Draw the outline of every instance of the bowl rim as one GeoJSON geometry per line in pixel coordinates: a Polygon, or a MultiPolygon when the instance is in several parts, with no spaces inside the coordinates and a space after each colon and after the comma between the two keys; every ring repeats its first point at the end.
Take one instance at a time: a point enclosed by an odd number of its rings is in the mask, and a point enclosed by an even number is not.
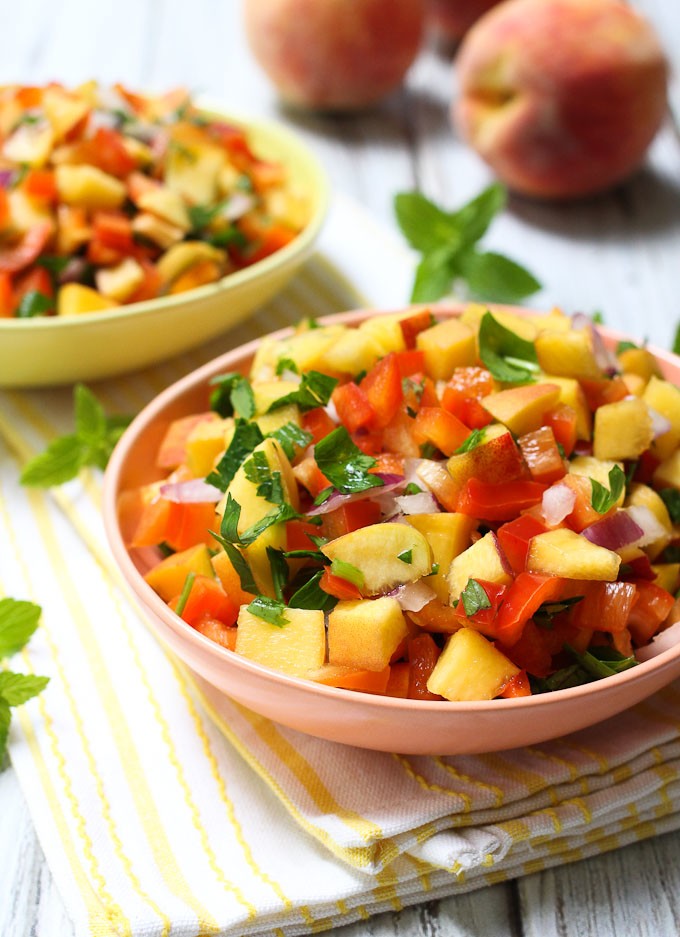
{"type": "MultiPolygon", "coordinates": [[[[120,533],[117,517],[117,498],[121,473],[129,451],[146,425],[169,405],[225,368],[234,368],[236,363],[250,360],[260,342],[259,338],[225,352],[171,384],[152,399],[129,424],[116,445],[104,474],[102,505],[104,527],[110,548],[129,589],[133,592],[147,617],[147,605],[154,616],[178,636],[200,649],[208,650],[219,662],[299,693],[314,695],[320,693],[345,705],[360,704],[379,711],[388,709],[411,714],[426,712],[444,714],[499,713],[499,704],[504,713],[557,705],[607,693],[667,668],[680,657],[680,643],[620,673],[587,684],[524,697],[475,701],[415,700],[354,691],[330,686],[277,671],[230,651],[201,634],[173,612],[145,581],[133,561],[120,533]]],[[[369,316],[402,312],[406,309],[431,309],[436,314],[459,316],[469,303],[445,302],[432,304],[407,304],[399,309],[357,309],[322,317],[318,321],[323,325],[358,323],[369,316]]],[[[680,356],[652,345],[644,345],[656,358],[680,373],[680,356]]],[[[631,337],[627,333],[598,324],[598,330],[608,346],[631,337]]],[[[506,311],[522,315],[540,314],[543,310],[496,303],[486,303],[487,309],[506,311]]],[[[291,326],[270,333],[265,337],[277,340],[293,333],[291,326]]],[[[151,627],[163,641],[154,623],[151,627]]]]}
{"type": "Polygon", "coordinates": [[[243,288],[264,275],[273,274],[295,257],[309,249],[316,240],[326,219],[330,203],[330,183],[328,175],[319,158],[299,135],[280,122],[271,119],[249,118],[223,109],[211,99],[198,96],[196,103],[201,111],[215,115],[258,133],[264,133],[281,142],[306,161],[306,169],[312,180],[310,190],[314,194],[312,214],[304,227],[289,243],[272,254],[242,269],[225,274],[220,280],[177,294],[164,296],[99,311],[92,315],[18,318],[14,317],[0,318],[0,334],[45,329],[57,329],[61,330],[94,328],[97,324],[134,318],[143,319],[191,302],[199,303],[207,297],[243,288]]]}

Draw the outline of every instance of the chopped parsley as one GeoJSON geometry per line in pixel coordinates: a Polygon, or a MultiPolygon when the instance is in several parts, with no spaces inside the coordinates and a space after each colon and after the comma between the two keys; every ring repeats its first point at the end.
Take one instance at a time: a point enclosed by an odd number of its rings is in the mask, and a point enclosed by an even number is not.
{"type": "Polygon", "coordinates": [[[326,406],[330,399],[333,390],[337,384],[337,379],[323,373],[314,371],[310,371],[303,374],[299,385],[295,390],[277,399],[271,403],[267,411],[269,413],[288,405],[295,404],[302,410],[308,410],[326,406]]]}
{"type": "Polygon", "coordinates": [[[491,607],[491,603],[485,591],[479,582],[473,578],[470,578],[460,597],[467,617],[471,617],[479,611],[491,607]]]}
{"type": "Polygon", "coordinates": [[[255,413],[255,403],[253,391],[249,381],[245,376],[237,372],[233,372],[213,378],[210,383],[215,387],[210,396],[210,408],[223,417],[228,417],[236,414],[246,420],[251,419],[255,413]]]}
{"type": "Polygon", "coordinates": [[[229,445],[217,465],[214,471],[208,474],[206,482],[213,485],[221,490],[226,491],[241,465],[263,440],[264,438],[257,424],[249,422],[243,419],[236,419],[234,434],[229,445]]]}
{"type": "Polygon", "coordinates": [[[285,616],[285,609],[286,607],[282,601],[276,600],[263,595],[257,595],[246,608],[253,615],[277,627],[282,628],[290,621],[285,616]]]}
{"type": "Polygon", "coordinates": [[[486,433],[486,428],[478,428],[473,430],[458,448],[454,450],[454,454],[460,454],[468,452],[476,447],[484,440],[486,433]]]}
{"type": "Polygon", "coordinates": [[[331,561],[330,570],[331,573],[353,584],[360,590],[364,587],[365,583],[363,572],[351,563],[335,558],[331,561]]]}
{"type": "Polygon", "coordinates": [[[315,445],[315,457],[319,469],[337,490],[344,494],[348,494],[382,486],[384,481],[368,471],[376,465],[376,459],[363,453],[352,440],[345,426],[339,426],[315,445]]]}
{"type": "Polygon", "coordinates": [[[605,514],[616,504],[625,488],[626,482],[626,476],[622,469],[618,465],[614,465],[608,475],[609,485],[609,489],[593,478],[590,478],[591,486],[591,502],[595,511],[600,514],[605,514]]]}

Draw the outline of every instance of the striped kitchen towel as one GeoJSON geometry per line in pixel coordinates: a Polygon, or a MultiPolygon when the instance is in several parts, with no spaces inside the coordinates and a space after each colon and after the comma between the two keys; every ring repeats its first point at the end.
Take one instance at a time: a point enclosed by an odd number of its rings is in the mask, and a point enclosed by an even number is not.
{"type": "MultiPolygon", "coordinates": [[[[452,757],[406,756],[353,749],[302,735],[243,709],[191,675],[155,641],[121,583],[108,553],[100,516],[101,476],[92,470],[50,493],[19,486],[20,467],[51,439],[72,429],[72,395],[69,389],[0,392],[0,594],[35,601],[43,607],[42,626],[11,666],[51,677],[45,692],[14,712],[9,751],[48,862],[79,935],[129,935],[133,937],[314,933],[385,910],[469,889],[612,849],[680,826],[680,690],[674,685],[615,720],[549,743],[496,754],[452,757]]],[[[366,302],[353,286],[383,307],[397,306],[409,292],[410,258],[357,210],[341,202],[335,208],[320,250],[280,297],[211,347],[92,388],[108,411],[135,411],[173,380],[227,348],[311,314],[321,315],[366,302]]]]}

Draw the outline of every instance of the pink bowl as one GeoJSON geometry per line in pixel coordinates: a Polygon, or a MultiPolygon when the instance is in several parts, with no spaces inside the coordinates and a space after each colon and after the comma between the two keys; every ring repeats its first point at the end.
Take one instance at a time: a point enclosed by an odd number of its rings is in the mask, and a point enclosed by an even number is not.
{"type": "MultiPolygon", "coordinates": [[[[320,738],[371,749],[412,754],[459,754],[488,752],[539,743],[586,727],[616,715],[664,687],[680,674],[680,644],[623,673],[583,686],[525,698],[463,703],[396,699],[329,687],[279,673],[228,651],[197,632],[176,615],[142,578],[157,557],[153,550],[127,550],[118,522],[116,502],[121,491],[162,477],[154,465],[156,450],[170,420],[206,408],[208,379],[220,373],[248,368],[259,342],[255,340],[212,361],[169,387],[144,408],[124,433],[111,458],[104,479],[104,522],[113,556],[154,632],[191,670],[219,692],[254,711],[284,725],[320,738]]],[[[652,347],[666,378],[680,385],[680,358],[652,347]]],[[[376,312],[359,310],[328,318],[323,322],[356,323],[376,312]]],[[[611,347],[626,336],[610,329],[599,329],[611,347]]],[[[436,307],[438,316],[459,315],[463,306],[436,307]]],[[[282,330],[273,337],[283,336],[291,330],[282,330]]]]}

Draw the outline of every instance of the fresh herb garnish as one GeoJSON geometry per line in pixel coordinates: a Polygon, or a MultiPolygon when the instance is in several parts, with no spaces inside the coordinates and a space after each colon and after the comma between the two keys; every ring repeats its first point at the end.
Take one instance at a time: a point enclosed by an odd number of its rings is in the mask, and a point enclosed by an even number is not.
{"type": "MultiPolygon", "coordinates": [[[[27,601],[5,597],[0,600],[0,659],[6,658],[18,652],[24,647],[38,627],[41,613],[40,606],[27,601]]],[[[2,670],[0,674],[0,763],[4,757],[11,719],[11,708],[22,704],[42,691],[49,681],[48,677],[16,673],[8,670],[2,670]]]]}
{"type": "Polygon", "coordinates": [[[412,564],[413,558],[413,553],[412,549],[408,549],[397,555],[397,558],[401,561],[406,564],[412,564]]]}
{"type": "Polygon", "coordinates": [[[676,329],[672,346],[672,352],[677,355],[680,355],[680,323],[678,323],[676,329]]]}
{"type": "Polygon", "coordinates": [[[323,591],[319,586],[319,582],[323,574],[323,570],[317,570],[308,580],[295,591],[289,600],[288,604],[289,608],[319,609],[326,612],[331,612],[339,600],[323,591]]]}
{"type": "Polygon", "coordinates": [[[31,318],[45,315],[54,309],[54,300],[39,290],[28,290],[22,297],[16,311],[17,318],[31,318]]]}
{"type": "Polygon", "coordinates": [[[209,382],[215,388],[211,393],[209,407],[223,417],[228,417],[235,414],[246,420],[252,418],[255,413],[255,404],[254,395],[250,383],[246,377],[237,372],[216,376],[209,382]]]}
{"type": "Polygon", "coordinates": [[[622,469],[618,465],[614,465],[608,474],[609,484],[609,489],[593,478],[590,478],[591,486],[591,503],[596,512],[600,514],[605,514],[616,504],[625,488],[626,482],[626,476],[622,469]]]}
{"type": "Polygon", "coordinates": [[[623,340],[617,343],[616,350],[616,354],[617,356],[628,350],[636,350],[640,347],[633,342],[628,340],[623,340]]]}
{"type": "Polygon", "coordinates": [[[240,534],[238,532],[238,524],[240,519],[241,507],[228,493],[224,514],[222,518],[219,535],[212,533],[221,544],[227,542],[237,545],[246,547],[251,545],[262,533],[274,524],[303,517],[288,503],[279,504],[240,534]]]}
{"type": "Polygon", "coordinates": [[[333,390],[337,384],[337,379],[317,371],[310,371],[303,374],[299,386],[293,391],[272,402],[266,412],[272,412],[290,404],[295,404],[302,410],[308,410],[326,406],[330,399],[333,390]]]}
{"type": "Polygon", "coordinates": [[[365,581],[363,572],[351,563],[335,558],[331,561],[330,570],[331,574],[335,575],[353,584],[360,590],[364,587],[365,581]]]}
{"type": "Polygon", "coordinates": [[[248,422],[242,419],[236,419],[235,430],[229,445],[215,468],[206,478],[206,482],[225,492],[238,470],[245,460],[263,440],[264,438],[257,424],[248,422]]]}
{"type": "Polygon", "coordinates": [[[553,622],[553,618],[557,615],[565,611],[583,599],[584,595],[579,595],[552,602],[543,603],[535,613],[533,617],[535,622],[542,627],[547,628],[552,628],[553,622]]]}
{"type": "Polygon", "coordinates": [[[292,421],[290,421],[267,435],[277,440],[281,446],[290,461],[296,456],[296,450],[304,450],[313,440],[313,435],[292,421]]]}
{"type": "Polygon", "coordinates": [[[223,539],[216,532],[211,531],[212,536],[221,543],[228,556],[231,563],[239,578],[241,587],[244,591],[256,595],[259,591],[251,569],[241,551],[232,543],[223,539]]]}
{"type": "Polygon", "coordinates": [[[525,269],[503,255],[479,250],[476,244],[486,232],[493,218],[506,204],[506,190],[498,183],[490,186],[455,212],[446,212],[419,192],[399,193],[395,198],[394,204],[397,221],[408,242],[421,256],[411,294],[411,302],[432,302],[448,294],[457,280],[465,281],[472,297],[490,301],[516,302],[536,292],[541,284],[525,269]]]}
{"type": "Polygon", "coordinates": [[[262,619],[270,624],[280,628],[284,627],[289,621],[285,616],[285,607],[284,602],[261,595],[257,595],[250,603],[247,607],[248,611],[255,616],[262,619]]]}
{"type": "Polygon", "coordinates": [[[282,504],[285,500],[281,472],[272,470],[265,452],[260,450],[253,453],[251,457],[244,464],[244,472],[247,479],[256,485],[256,494],[272,504],[282,504]]]}
{"type": "Polygon", "coordinates": [[[532,693],[545,693],[587,684],[599,679],[614,675],[637,665],[635,657],[626,657],[614,649],[606,646],[593,647],[582,655],[566,643],[563,648],[575,659],[575,663],[560,669],[546,678],[537,678],[531,675],[530,679],[532,693]]]}
{"type": "Polygon", "coordinates": [[[671,520],[673,524],[680,523],[680,491],[674,488],[665,488],[658,491],[668,511],[671,520]]]}
{"type": "Polygon", "coordinates": [[[488,310],[481,319],[479,330],[479,351],[481,360],[496,379],[504,383],[519,384],[529,383],[534,380],[534,372],[538,370],[538,359],[533,342],[524,339],[497,321],[488,310]]]}
{"type": "Polygon", "coordinates": [[[23,485],[44,488],[60,485],[76,477],[81,468],[88,466],[104,469],[114,447],[131,418],[126,416],[107,417],[101,405],[89,389],[82,384],[76,384],[73,390],[75,426],[75,432],[61,436],[50,442],[46,449],[28,462],[21,473],[20,480],[23,485]]]}
{"type": "Polygon", "coordinates": [[[454,450],[454,454],[460,454],[468,452],[476,447],[484,440],[486,433],[486,427],[473,429],[469,435],[458,448],[454,450]]]}
{"type": "Polygon", "coordinates": [[[409,482],[405,487],[403,493],[406,496],[422,493],[423,490],[420,486],[413,482],[409,482]]]}
{"type": "Polygon", "coordinates": [[[344,494],[348,494],[382,486],[384,481],[368,471],[376,465],[376,459],[363,453],[352,440],[345,426],[339,426],[315,445],[315,459],[320,470],[336,489],[344,494]]]}
{"type": "Polygon", "coordinates": [[[471,577],[462,592],[460,597],[467,617],[471,617],[478,611],[491,607],[491,603],[485,591],[478,581],[471,577]]]}
{"type": "Polygon", "coordinates": [[[299,374],[299,369],[296,363],[293,359],[286,357],[278,359],[275,372],[277,376],[281,376],[286,371],[296,374],[299,374]]]}
{"type": "Polygon", "coordinates": [[[195,579],[195,572],[191,571],[187,573],[187,575],[175,609],[176,614],[181,617],[189,598],[195,579]]]}

